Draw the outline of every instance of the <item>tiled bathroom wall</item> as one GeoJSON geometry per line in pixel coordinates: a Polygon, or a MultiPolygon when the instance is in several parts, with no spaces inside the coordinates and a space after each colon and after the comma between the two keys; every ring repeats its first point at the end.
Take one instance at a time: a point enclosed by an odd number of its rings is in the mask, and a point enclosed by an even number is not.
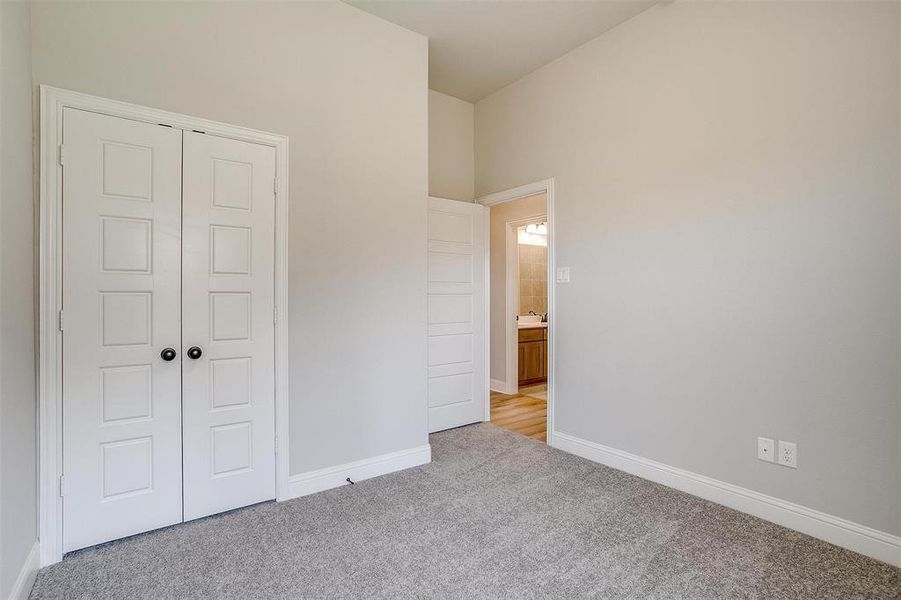
{"type": "Polygon", "coordinates": [[[547,311],[547,247],[534,245],[518,244],[519,262],[520,304],[519,314],[528,314],[530,310],[542,316],[547,311]]]}

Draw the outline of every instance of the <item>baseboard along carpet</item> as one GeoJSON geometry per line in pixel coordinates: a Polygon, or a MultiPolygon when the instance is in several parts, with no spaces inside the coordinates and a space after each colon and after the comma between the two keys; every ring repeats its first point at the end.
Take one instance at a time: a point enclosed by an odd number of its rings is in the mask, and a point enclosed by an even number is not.
{"type": "Polygon", "coordinates": [[[765,521],[583,459],[486,423],[431,435],[433,463],[282,503],[267,503],[71,553],[62,562],[39,571],[31,599],[182,598],[274,599],[279,598],[678,598],[683,599],[764,598],[896,598],[901,588],[901,570],[765,521]]]}

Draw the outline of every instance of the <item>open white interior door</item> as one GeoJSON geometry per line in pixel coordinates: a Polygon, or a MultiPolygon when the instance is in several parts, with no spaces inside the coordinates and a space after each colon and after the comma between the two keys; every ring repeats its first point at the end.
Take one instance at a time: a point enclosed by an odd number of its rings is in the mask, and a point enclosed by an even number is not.
{"type": "Polygon", "coordinates": [[[428,222],[428,385],[429,431],[433,432],[486,420],[488,393],[486,361],[487,309],[486,296],[487,286],[486,209],[478,204],[430,198],[428,222]]]}

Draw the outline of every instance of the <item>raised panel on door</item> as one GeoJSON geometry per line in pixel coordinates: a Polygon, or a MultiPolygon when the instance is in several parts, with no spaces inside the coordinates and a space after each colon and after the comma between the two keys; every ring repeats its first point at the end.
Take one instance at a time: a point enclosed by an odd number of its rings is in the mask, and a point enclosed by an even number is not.
{"type": "Polygon", "coordinates": [[[182,352],[184,357],[184,512],[187,520],[275,498],[274,359],[274,206],[275,148],[193,132],[184,133],[184,276],[183,291],[184,319],[182,352]],[[202,350],[199,359],[188,358],[187,351],[195,345],[202,350]]]}
{"type": "Polygon", "coordinates": [[[65,151],[62,192],[63,368],[63,550],[69,551],[182,521],[180,360],[164,361],[160,354],[165,347],[180,348],[180,274],[181,130],[67,108],[63,112],[63,140],[65,151]]]}
{"type": "Polygon", "coordinates": [[[429,202],[428,235],[428,380],[429,431],[433,432],[484,420],[487,397],[485,301],[486,269],[484,208],[476,204],[431,198],[429,202]]]}

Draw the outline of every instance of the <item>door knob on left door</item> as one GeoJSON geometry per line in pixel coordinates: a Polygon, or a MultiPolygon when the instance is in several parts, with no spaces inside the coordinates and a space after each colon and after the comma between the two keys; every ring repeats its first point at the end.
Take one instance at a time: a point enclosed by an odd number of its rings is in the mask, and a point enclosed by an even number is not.
{"type": "Polygon", "coordinates": [[[163,360],[168,362],[173,360],[177,355],[176,351],[172,347],[167,347],[161,351],[160,355],[163,360]]]}
{"type": "Polygon", "coordinates": [[[187,356],[192,359],[199,359],[202,355],[202,349],[197,346],[191,346],[187,351],[187,356]]]}

